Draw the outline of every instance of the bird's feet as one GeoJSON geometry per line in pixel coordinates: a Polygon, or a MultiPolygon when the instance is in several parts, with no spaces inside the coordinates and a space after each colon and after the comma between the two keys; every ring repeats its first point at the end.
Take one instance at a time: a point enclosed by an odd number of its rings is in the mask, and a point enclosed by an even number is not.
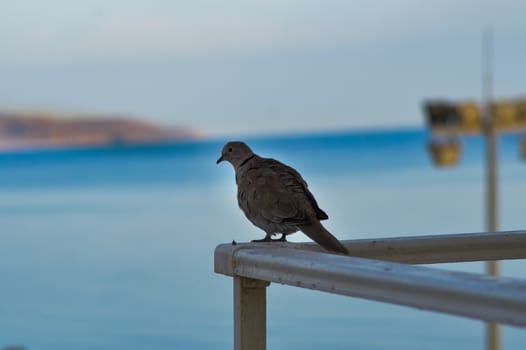
{"type": "Polygon", "coordinates": [[[271,242],[274,240],[269,236],[265,236],[263,239],[253,240],[250,242],[271,242]]]}
{"type": "Polygon", "coordinates": [[[278,239],[273,239],[273,241],[280,242],[287,242],[286,237],[285,233],[284,235],[283,233],[282,236],[278,239]]]}
{"type": "Polygon", "coordinates": [[[262,239],[256,240],[252,240],[252,242],[287,242],[285,233],[284,235],[283,233],[282,236],[280,238],[276,239],[272,239],[271,236],[272,235],[267,235],[262,239]]]}

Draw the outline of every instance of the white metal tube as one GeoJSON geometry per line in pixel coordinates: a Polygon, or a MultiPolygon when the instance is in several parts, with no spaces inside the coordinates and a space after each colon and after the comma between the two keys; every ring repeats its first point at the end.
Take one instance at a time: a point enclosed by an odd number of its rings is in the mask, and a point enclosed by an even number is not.
{"type": "MultiPolygon", "coordinates": [[[[352,256],[365,258],[386,260],[398,262],[423,264],[436,263],[494,260],[505,259],[526,259],[526,230],[517,231],[458,234],[450,234],[385,238],[379,238],[341,241],[350,252],[352,256]]],[[[233,273],[222,269],[229,266],[231,257],[234,251],[240,249],[248,249],[266,247],[280,247],[321,252],[326,251],[318,245],[313,243],[288,243],[275,242],[271,243],[239,243],[235,245],[224,244],[217,247],[215,260],[216,272],[231,275],[233,273]]]]}
{"type": "Polygon", "coordinates": [[[380,301],[435,311],[482,320],[499,322],[511,325],[526,327],[526,281],[504,278],[498,279],[482,275],[442,270],[433,268],[331,254],[277,247],[247,247],[243,248],[230,251],[231,255],[224,249],[216,252],[216,271],[240,277],[245,277],[350,296],[380,301]]]}

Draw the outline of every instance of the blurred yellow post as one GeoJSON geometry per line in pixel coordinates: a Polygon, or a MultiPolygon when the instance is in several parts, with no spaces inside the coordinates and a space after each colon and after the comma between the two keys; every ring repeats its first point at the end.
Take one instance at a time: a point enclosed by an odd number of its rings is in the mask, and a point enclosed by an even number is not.
{"type": "MultiPolygon", "coordinates": [[[[486,140],[486,230],[490,232],[496,232],[498,229],[498,190],[497,186],[498,136],[495,124],[495,118],[492,117],[492,104],[491,100],[493,80],[492,71],[492,57],[493,51],[492,34],[491,30],[486,30],[483,37],[482,49],[483,65],[482,90],[482,98],[484,129],[486,140]]],[[[499,325],[493,321],[486,324],[486,350],[500,350],[500,332],[499,325]]],[[[486,264],[486,274],[493,276],[499,276],[499,266],[498,261],[488,261],[486,264]]]]}
{"type": "MultiPolygon", "coordinates": [[[[482,50],[482,101],[479,107],[476,103],[468,101],[453,103],[446,101],[437,101],[426,103],[425,108],[433,136],[428,147],[435,165],[440,166],[453,166],[459,161],[461,147],[458,140],[460,136],[468,134],[481,134],[485,137],[486,145],[486,181],[485,185],[486,199],[485,215],[486,219],[486,231],[495,233],[498,229],[498,138],[500,132],[526,129],[526,100],[522,99],[503,101],[492,101],[492,94],[493,77],[492,72],[492,63],[493,47],[491,30],[486,30],[483,35],[482,50]]],[[[486,350],[501,350],[501,344],[499,326],[496,322],[488,322],[486,326],[486,350]]],[[[487,261],[486,266],[486,274],[493,276],[499,276],[499,261],[487,261]]],[[[526,138],[521,142],[521,153],[526,159],[526,138]]]]}

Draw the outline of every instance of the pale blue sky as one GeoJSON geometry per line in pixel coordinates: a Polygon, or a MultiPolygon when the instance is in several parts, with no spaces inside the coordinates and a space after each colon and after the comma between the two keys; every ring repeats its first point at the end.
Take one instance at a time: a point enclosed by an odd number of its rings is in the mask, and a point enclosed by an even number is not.
{"type": "Polygon", "coordinates": [[[421,102],[426,97],[478,98],[480,94],[480,44],[482,29],[490,24],[495,30],[495,95],[510,97],[526,94],[526,1],[516,0],[417,1],[255,0],[195,0],[189,1],[167,0],[82,0],[26,0],[8,1],[0,0],[0,78],[0,109],[14,109],[95,112],[141,116],[164,124],[194,127],[212,135],[237,135],[279,132],[284,133],[386,126],[420,125],[422,121],[421,102]]]}

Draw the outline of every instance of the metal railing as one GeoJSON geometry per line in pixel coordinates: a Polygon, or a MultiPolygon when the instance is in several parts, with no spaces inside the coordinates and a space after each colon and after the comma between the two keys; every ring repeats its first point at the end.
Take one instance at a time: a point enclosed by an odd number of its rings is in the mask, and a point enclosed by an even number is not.
{"type": "Polygon", "coordinates": [[[482,274],[459,272],[413,265],[452,262],[482,261],[526,258],[526,231],[425,236],[343,241],[352,255],[348,256],[327,253],[316,245],[307,243],[270,243],[228,244],[219,245],[215,251],[215,272],[234,277],[234,350],[266,350],[266,287],[272,282],[337,294],[385,302],[526,328],[526,280],[490,277],[482,274]]]}

